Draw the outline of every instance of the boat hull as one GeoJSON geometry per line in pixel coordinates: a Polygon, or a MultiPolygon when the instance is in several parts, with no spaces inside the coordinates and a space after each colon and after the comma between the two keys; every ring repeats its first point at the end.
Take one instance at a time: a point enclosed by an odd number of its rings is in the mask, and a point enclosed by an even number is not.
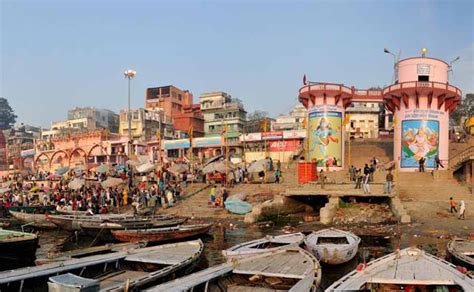
{"type": "Polygon", "coordinates": [[[467,270],[474,271],[474,259],[466,254],[474,254],[474,241],[462,240],[456,239],[449,242],[447,246],[447,253],[446,258],[452,263],[459,266],[465,267],[467,270]],[[464,245],[464,247],[460,247],[459,244],[464,245]]]}
{"type": "Polygon", "coordinates": [[[23,239],[18,241],[10,242],[0,242],[0,270],[7,270],[19,268],[27,266],[34,265],[36,251],[38,246],[38,239],[36,236],[29,239],[23,239]]]}
{"type": "Polygon", "coordinates": [[[13,217],[19,221],[24,224],[27,224],[34,227],[38,229],[55,229],[58,227],[53,223],[48,221],[46,215],[42,214],[33,214],[20,212],[10,211],[10,213],[13,217]]]}
{"type": "Polygon", "coordinates": [[[186,229],[159,229],[155,230],[151,229],[133,230],[126,230],[112,231],[113,236],[118,240],[124,242],[134,242],[145,241],[154,243],[167,241],[178,240],[197,236],[202,235],[208,232],[212,226],[212,224],[207,224],[202,226],[194,228],[186,229]]]}

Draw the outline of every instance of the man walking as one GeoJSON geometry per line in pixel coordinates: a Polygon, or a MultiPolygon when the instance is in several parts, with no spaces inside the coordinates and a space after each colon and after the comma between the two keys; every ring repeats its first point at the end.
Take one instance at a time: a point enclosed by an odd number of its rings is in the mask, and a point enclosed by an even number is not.
{"type": "Polygon", "coordinates": [[[361,174],[361,170],[359,169],[355,171],[355,180],[356,182],[355,189],[361,189],[361,185],[363,176],[361,174]]]}
{"type": "Polygon", "coordinates": [[[466,209],[464,200],[461,200],[460,203],[459,215],[458,219],[466,220],[465,219],[465,209],[466,209]]]}
{"type": "Polygon", "coordinates": [[[386,176],[385,188],[384,189],[384,194],[390,194],[392,189],[393,183],[393,176],[390,170],[389,170],[386,176]]]}
{"type": "Polygon", "coordinates": [[[438,170],[439,168],[440,165],[443,169],[444,167],[442,163],[441,160],[440,160],[438,155],[436,155],[435,158],[435,169],[438,170]]]}
{"type": "Polygon", "coordinates": [[[456,204],[456,203],[453,198],[454,197],[450,197],[449,204],[450,202],[450,212],[453,213],[457,213],[456,204]]]}
{"type": "Polygon", "coordinates": [[[366,194],[370,194],[369,176],[369,175],[370,174],[368,174],[364,176],[363,181],[363,185],[364,193],[366,194]]]}

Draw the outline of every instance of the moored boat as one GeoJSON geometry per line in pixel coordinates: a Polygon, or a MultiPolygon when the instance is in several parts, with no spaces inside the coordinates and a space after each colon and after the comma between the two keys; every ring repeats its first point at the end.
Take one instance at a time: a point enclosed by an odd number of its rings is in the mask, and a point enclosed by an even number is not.
{"type": "Polygon", "coordinates": [[[303,291],[316,291],[321,279],[321,268],[316,258],[308,252],[300,248],[290,248],[288,249],[281,249],[270,253],[262,254],[226,263],[203,270],[198,272],[151,288],[144,291],[246,291],[292,291],[296,292],[303,291]]]}
{"type": "Polygon", "coordinates": [[[43,214],[40,214],[28,213],[12,211],[10,210],[9,212],[12,216],[23,224],[27,224],[33,227],[40,229],[54,229],[58,228],[55,224],[47,220],[47,215],[43,214]]]}
{"type": "Polygon", "coordinates": [[[272,252],[281,249],[287,248],[291,246],[297,247],[303,243],[305,235],[301,233],[295,233],[291,234],[287,234],[275,236],[270,236],[236,245],[226,250],[222,251],[223,254],[226,259],[229,260],[239,259],[259,254],[272,252]]]}
{"type": "Polygon", "coordinates": [[[308,250],[313,253],[320,262],[333,265],[341,264],[350,261],[357,253],[359,244],[361,240],[359,237],[350,232],[339,230],[334,228],[330,228],[313,232],[305,238],[305,244],[308,250]]]}
{"type": "Polygon", "coordinates": [[[474,240],[465,239],[461,239],[457,238],[450,241],[447,245],[447,259],[454,264],[464,267],[469,270],[474,271],[474,240]]]}
{"type": "Polygon", "coordinates": [[[35,256],[38,244],[38,236],[35,234],[15,231],[0,229],[0,270],[16,268],[34,264],[35,256]]]}
{"type": "Polygon", "coordinates": [[[325,290],[326,292],[356,290],[385,291],[400,291],[410,286],[415,291],[474,291],[474,279],[469,275],[458,271],[455,266],[448,262],[425,252],[417,248],[407,248],[382,257],[370,262],[365,266],[361,264],[357,269],[344,276],[325,290]]]}
{"type": "Polygon", "coordinates": [[[229,198],[224,202],[225,206],[226,209],[230,212],[236,214],[243,215],[252,211],[252,206],[250,203],[234,198],[229,198]]]}
{"type": "Polygon", "coordinates": [[[146,241],[152,243],[181,239],[193,237],[197,236],[202,235],[208,232],[212,226],[212,224],[198,224],[194,225],[185,225],[163,228],[140,229],[126,230],[122,230],[112,231],[112,235],[118,240],[124,242],[131,242],[146,241]]]}
{"type": "MultiPolygon", "coordinates": [[[[124,291],[126,287],[130,290],[138,290],[154,284],[161,283],[178,274],[185,273],[197,262],[203,250],[203,243],[198,240],[150,247],[133,249],[107,254],[92,256],[60,262],[2,272],[0,274],[0,291],[12,291],[25,290],[43,291],[48,289],[48,278],[60,275],[73,274],[75,279],[84,279],[95,280],[99,285],[101,291],[124,291]]],[[[55,285],[64,288],[69,277],[65,276],[61,281],[56,278],[55,285]]]]}

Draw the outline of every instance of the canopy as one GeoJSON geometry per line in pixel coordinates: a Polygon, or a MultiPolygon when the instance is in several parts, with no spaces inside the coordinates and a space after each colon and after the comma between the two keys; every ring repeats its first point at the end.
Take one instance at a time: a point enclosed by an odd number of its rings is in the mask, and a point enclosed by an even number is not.
{"type": "Polygon", "coordinates": [[[85,166],[83,165],[79,165],[77,166],[76,166],[72,169],[76,172],[81,172],[85,171],[85,166]]]}
{"type": "Polygon", "coordinates": [[[147,173],[153,171],[155,168],[156,170],[156,165],[152,163],[148,162],[147,163],[140,165],[136,167],[137,171],[137,172],[142,173],[147,173]]]}
{"type": "Polygon", "coordinates": [[[168,168],[168,171],[175,175],[176,175],[187,172],[188,170],[188,166],[184,164],[178,163],[177,163],[168,168]]]}
{"type": "Polygon", "coordinates": [[[253,162],[247,169],[247,171],[250,173],[257,173],[263,171],[265,171],[267,168],[268,163],[268,159],[264,159],[253,162]]]}
{"type": "Polygon", "coordinates": [[[216,161],[206,165],[202,169],[203,174],[213,173],[214,172],[225,173],[226,171],[226,166],[228,170],[232,170],[236,168],[236,165],[230,162],[227,163],[227,167],[225,161],[221,160],[220,161],[216,161]]]}
{"type": "Polygon", "coordinates": [[[110,177],[101,183],[101,184],[103,188],[115,187],[125,182],[123,180],[119,178],[110,177]]]}
{"type": "Polygon", "coordinates": [[[74,179],[70,182],[69,181],[68,187],[73,190],[77,190],[81,188],[84,184],[85,180],[76,178],[74,179]]]}
{"type": "Polygon", "coordinates": [[[57,176],[61,176],[68,172],[69,168],[70,167],[64,166],[66,167],[62,167],[55,171],[57,172],[55,173],[57,176]]]}
{"type": "Polygon", "coordinates": [[[105,164],[103,164],[95,168],[95,172],[98,173],[104,173],[108,172],[109,168],[109,165],[105,164]]]}

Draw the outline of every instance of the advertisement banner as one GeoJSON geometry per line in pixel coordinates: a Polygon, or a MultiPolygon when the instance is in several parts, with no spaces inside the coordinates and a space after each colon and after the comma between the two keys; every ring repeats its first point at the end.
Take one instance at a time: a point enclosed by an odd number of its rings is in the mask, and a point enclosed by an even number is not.
{"type": "Polygon", "coordinates": [[[30,149],[26,150],[23,150],[20,152],[20,156],[23,157],[30,157],[35,155],[35,149],[30,149]]]}
{"type": "Polygon", "coordinates": [[[224,144],[222,142],[222,140],[223,140],[221,136],[217,136],[217,137],[195,138],[193,138],[193,147],[196,148],[215,147],[219,147],[224,144]]]}
{"type": "Polygon", "coordinates": [[[423,156],[425,159],[425,167],[431,168],[435,166],[435,158],[439,152],[439,122],[432,120],[406,120],[402,122],[401,157],[401,168],[419,168],[419,161],[423,156]]]}
{"type": "Polygon", "coordinates": [[[260,141],[262,140],[262,136],[261,133],[247,133],[249,134],[241,135],[239,136],[239,140],[240,142],[247,141],[245,142],[256,141],[260,141]]]}
{"type": "Polygon", "coordinates": [[[182,149],[189,148],[190,146],[190,144],[189,139],[181,139],[177,140],[166,140],[162,143],[164,143],[164,149],[168,150],[177,149],[182,149]]]}
{"type": "Polygon", "coordinates": [[[279,140],[283,139],[283,133],[282,131],[279,131],[275,132],[263,132],[261,135],[263,140],[279,140]]]}
{"type": "Polygon", "coordinates": [[[308,122],[309,144],[308,154],[310,161],[316,160],[318,166],[338,167],[342,167],[342,151],[343,147],[342,130],[342,113],[333,111],[324,111],[320,112],[310,112],[308,122]]]}
{"type": "Polygon", "coordinates": [[[281,141],[272,141],[268,143],[268,151],[271,152],[278,152],[293,151],[297,151],[301,144],[301,140],[285,140],[281,141]]]}
{"type": "Polygon", "coordinates": [[[293,130],[289,131],[284,131],[283,134],[283,138],[286,139],[302,139],[306,138],[306,130],[293,130]]]}

